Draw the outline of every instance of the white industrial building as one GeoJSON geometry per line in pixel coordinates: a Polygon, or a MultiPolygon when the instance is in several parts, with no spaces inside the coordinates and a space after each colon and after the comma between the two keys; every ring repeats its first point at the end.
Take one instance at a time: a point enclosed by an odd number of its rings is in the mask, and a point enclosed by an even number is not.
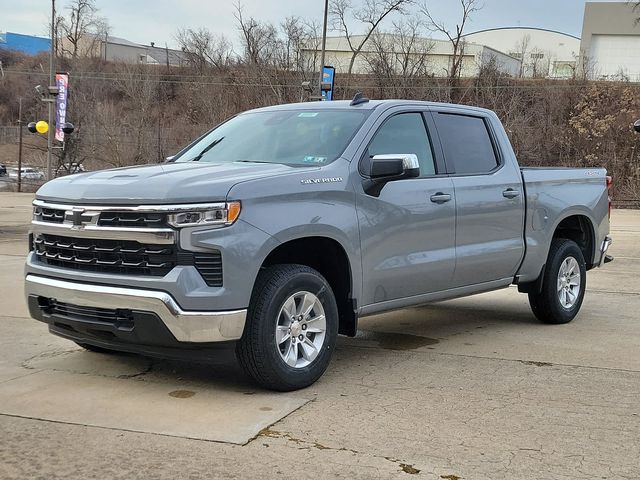
{"type": "Polygon", "coordinates": [[[633,3],[625,2],[587,2],[585,8],[580,59],[580,68],[588,78],[606,80],[619,80],[640,81],[640,24],[636,21],[640,14],[640,9],[633,10],[633,3]]]}
{"type": "Polygon", "coordinates": [[[580,38],[564,33],[539,28],[527,27],[502,27],[475,32],[466,35],[465,39],[470,42],[487,46],[506,53],[522,61],[519,76],[527,77],[571,78],[574,74],[580,51],[580,38]]]}
{"type": "MultiPolygon", "coordinates": [[[[481,67],[492,61],[501,72],[511,76],[517,76],[520,70],[520,60],[491,47],[470,42],[465,42],[461,73],[461,77],[474,77],[478,75],[481,67]]],[[[446,77],[451,65],[453,53],[453,48],[450,42],[442,40],[426,39],[420,39],[421,47],[413,56],[426,55],[426,69],[428,73],[438,77],[446,77]]],[[[337,73],[347,73],[352,55],[347,39],[343,35],[334,37],[327,37],[326,44],[325,65],[335,66],[337,73]]],[[[370,59],[375,53],[373,40],[369,38],[356,58],[352,73],[363,74],[370,72],[370,59]]],[[[319,59],[318,46],[319,42],[315,40],[309,43],[313,46],[303,50],[303,54],[313,63],[313,58],[319,59]]],[[[359,45],[365,36],[355,35],[350,38],[353,45],[359,45]]],[[[387,42],[394,40],[394,36],[390,34],[382,34],[387,42]]]]}

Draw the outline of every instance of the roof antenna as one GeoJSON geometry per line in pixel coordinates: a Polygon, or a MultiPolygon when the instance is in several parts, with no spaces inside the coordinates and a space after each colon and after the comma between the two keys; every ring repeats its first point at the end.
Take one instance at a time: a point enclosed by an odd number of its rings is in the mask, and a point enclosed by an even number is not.
{"type": "Polygon", "coordinates": [[[363,93],[361,92],[357,92],[350,103],[350,106],[356,106],[365,103],[369,102],[369,98],[365,97],[363,93]]]}

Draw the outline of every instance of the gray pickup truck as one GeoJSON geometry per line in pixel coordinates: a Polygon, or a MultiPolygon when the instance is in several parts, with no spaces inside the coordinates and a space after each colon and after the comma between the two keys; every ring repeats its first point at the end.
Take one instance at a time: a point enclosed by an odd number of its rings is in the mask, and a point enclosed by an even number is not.
{"type": "Polygon", "coordinates": [[[587,271],[609,261],[610,181],[604,169],[520,168],[503,127],[494,112],[472,107],[411,101],[371,101],[358,95],[354,100],[283,105],[244,112],[215,127],[162,164],[77,174],[48,182],[36,194],[26,271],[26,293],[31,316],[49,324],[49,330],[90,350],[135,352],[146,355],[191,358],[232,348],[245,371],[263,387],[284,391],[306,387],[318,379],[327,368],[339,334],[355,336],[359,317],[518,285],[519,292],[527,292],[534,315],[547,324],[567,323],[577,315],[584,297],[587,271]]]}

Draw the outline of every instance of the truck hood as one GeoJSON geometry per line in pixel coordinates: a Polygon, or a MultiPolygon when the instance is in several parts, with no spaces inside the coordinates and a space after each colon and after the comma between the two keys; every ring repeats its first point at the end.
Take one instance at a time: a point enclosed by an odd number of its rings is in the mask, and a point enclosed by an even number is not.
{"type": "Polygon", "coordinates": [[[72,175],[55,179],[42,186],[37,192],[36,198],[47,201],[66,203],[80,203],[112,205],[117,204],[162,204],[199,203],[225,200],[229,191],[235,184],[250,180],[285,174],[303,169],[280,164],[254,163],[228,163],[218,164],[186,162],[128,167],[72,175]]]}

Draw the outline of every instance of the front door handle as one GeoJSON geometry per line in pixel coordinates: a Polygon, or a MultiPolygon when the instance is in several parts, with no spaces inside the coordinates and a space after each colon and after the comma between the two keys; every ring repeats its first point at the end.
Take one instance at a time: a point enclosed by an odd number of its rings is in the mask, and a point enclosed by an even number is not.
{"type": "Polygon", "coordinates": [[[519,196],[520,196],[520,191],[512,188],[508,188],[507,190],[503,191],[503,195],[504,197],[509,199],[513,199],[519,196]]]}
{"type": "Polygon", "coordinates": [[[442,192],[438,192],[430,197],[431,202],[438,204],[443,204],[450,201],[452,197],[451,196],[450,194],[446,194],[442,192]]]}

